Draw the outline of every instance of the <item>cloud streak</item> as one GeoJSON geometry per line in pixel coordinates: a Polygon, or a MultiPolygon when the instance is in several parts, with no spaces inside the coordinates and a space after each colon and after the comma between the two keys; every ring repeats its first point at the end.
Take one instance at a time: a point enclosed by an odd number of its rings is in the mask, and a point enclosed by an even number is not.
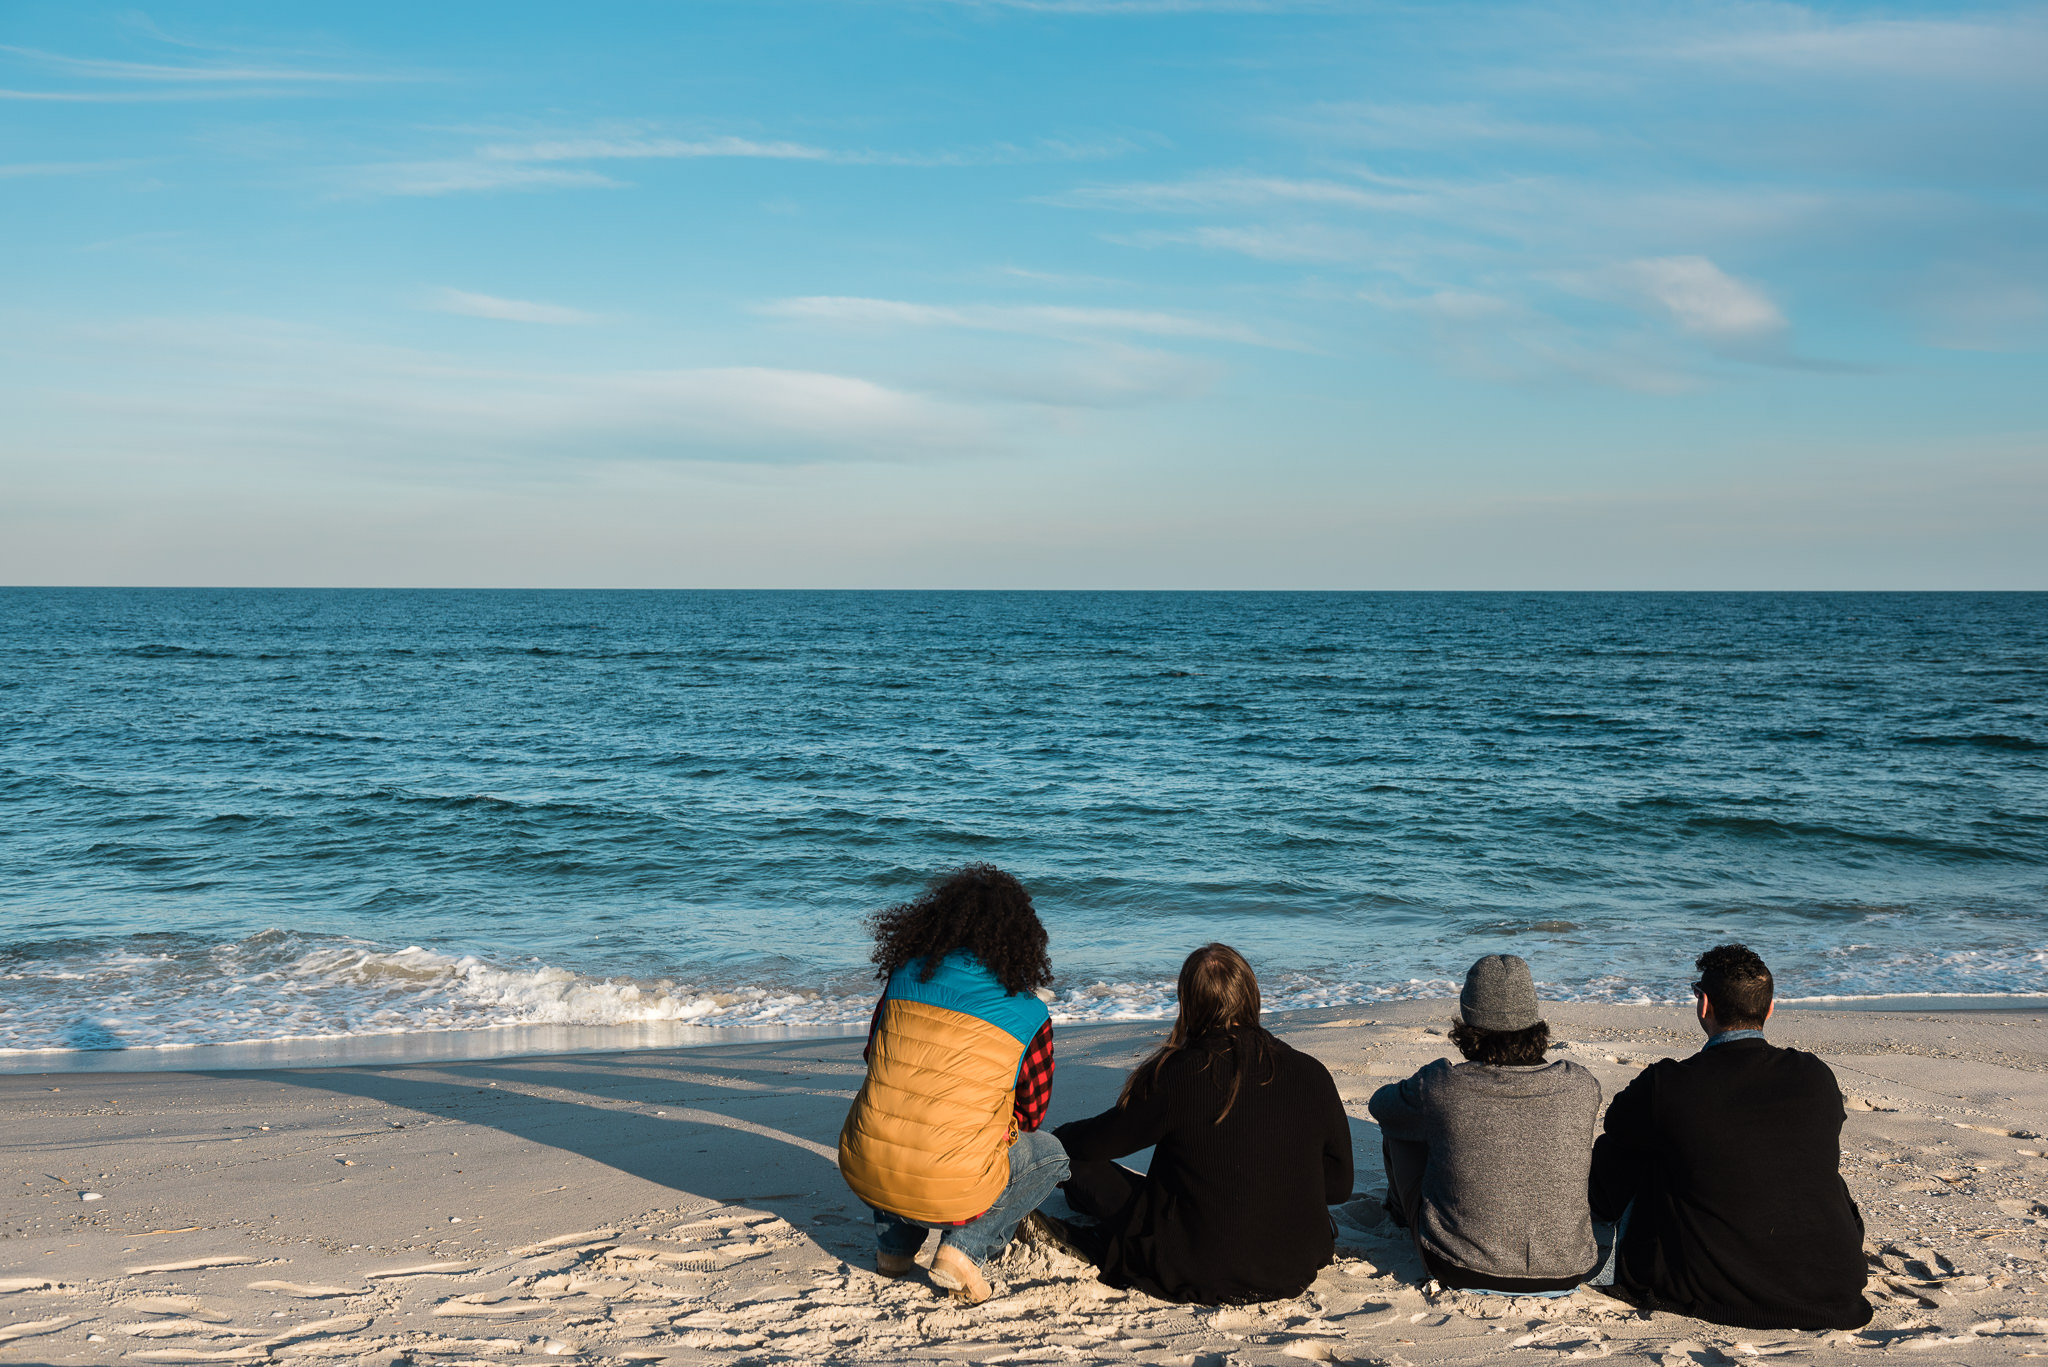
{"type": "Polygon", "coordinates": [[[100,83],[99,87],[52,89],[0,88],[0,100],[66,104],[125,104],[281,98],[408,79],[392,74],[251,62],[241,53],[232,61],[147,62],[67,55],[18,45],[0,44],[0,58],[31,67],[59,80],[100,83]]]}
{"type": "Polygon", "coordinates": [[[589,169],[478,160],[455,160],[383,163],[352,168],[338,179],[342,193],[390,197],[431,197],[470,192],[580,188],[622,188],[626,183],[589,169]]]}
{"type": "Polygon", "coordinates": [[[769,316],[858,327],[903,328],[933,327],[1069,338],[1118,334],[1225,342],[1295,351],[1301,348],[1243,324],[1162,311],[1047,305],[935,305],[887,299],[839,296],[808,296],[778,300],[760,306],[759,311],[769,316]]]}
{"type": "Polygon", "coordinates": [[[1746,345],[1778,338],[1787,329],[1787,321],[1773,301],[1758,288],[1729,275],[1711,261],[1698,255],[1634,260],[1615,269],[1616,279],[1665,312],[1682,332],[1722,344],[1746,345]]]}
{"type": "Polygon", "coordinates": [[[1811,76],[1902,78],[1936,81],[2023,81],[2037,85],[2048,64],[2048,24],[2035,17],[2018,17],[2003,23],[1979,20],[1871,19],[1830,22],[1805,7],[1783,6],[1765,10],[1767,21],[1729,31],[1703,33],[1644,53],[1741,71],[1794,73],[1811,76]]]}
{"type": "Polygon", "coordinates": [[[563,326],[587,325],[601,321],[599,315],[572,308],[470,292],[444,287],[432,296],[429,307],[439,312],[497,321],[563,326]]]}
{"type": "Polygon", "coordinates": [[[1326,179],[1244,174],[1221,174],[1174,182],[1111,184],[1080,187],[1045,201],[1065,207],[1104,208],[1143,212],[1189,213],[1228,208],[1291,205],[1374,211],[1418,212],[1435,206],[1435,196],[1407,189],[1381,188],[1326,179]]]}
{"type": "Polygon", "coordinates": [[[368,73],[283,67],[230,65],[211,63],[166,64],[71,56],[0,43],[0,52],[24,59],[63,75],[102,80],[222,84],[243,83],[282,84],[313,83],[356,83],[388,81],[393,77],[368,73]]]}
{"type": "MultiPolygon", "coordinates": [[[[997,450],[1004,439],[986,411],[862,376],[789,366],[747,364],[586,372],[483,367],[439,353],[372,344],[263,319],[167,318],[103,325],[47,339],[54,347],[81,346],[106,378],[103,390],[45,395],[37,401],[45,426],[90,440],[173,449],[297,453],[350,465],[362,457],[446,466],[454,450],[465,460],[610,459],[780,464],[928,461],[997,450]]],[[[550,307],[468,294],[515,321],[559,322],[529,313],[550,307]]]]}
{"type": "Polygon", "coordinates": [[[338,172],[339,182],[351,192],[395,196],[429,196],[509,189],[616,187],[624,183],[588,164],[736,159],[837,165],[937,169],[1097,160],[1123,155],[1137,145],[1123,138],[1087,143],[1052,139],[928,153],[833,148],[787,140],[724,135],[692,137],[635,132],[541,136],[488,142],[463,155],[445,158],[369,163],[338,172]]]}
{"type": "Polygon", "coordinates": [[[133,160],[113,160],[88,162],[55,162],[0,164],[0,179],[31,177],[84,175],[107,171],[130,169],[143,163],[133,160]]]}

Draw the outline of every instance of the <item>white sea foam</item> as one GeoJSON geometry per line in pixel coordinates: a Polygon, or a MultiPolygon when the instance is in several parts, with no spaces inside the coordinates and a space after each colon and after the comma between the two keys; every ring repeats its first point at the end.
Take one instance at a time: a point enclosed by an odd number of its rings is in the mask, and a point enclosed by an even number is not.
{"type": "Polygon", "coordinates": [[[414,945],[392,951],[357,941],[332,939],[308,949],[303,937],[275,931],[194,953],[146,955],[115,952],[81,965],[76,961],[17,963],[1,974],[8,1003],[0,1013],[0,1052],[155,1047],[542,1025],[594,1026],[663,1023],[715,1025],[829,1025],[864,1018],[872,1000],[840,993],[766,985],[703,986],[666,980],[642,982],[588,976],[555,966],[505,967],[473,955],[452,955],[414,945]]]}
{"type": "MultiPolygon", "coordinates": [[[[418,946],[392,949],[348,938],[268,931],[239,941],[143,952],[128,946],[80,945],[68,953],[11,963],[0,974],[0,1056],[63,1050],[163,1048],[541,1026],[604,1027],[657,1026],[832,1028],[865,1023],[875,998],[873,982],[856,973],[812,988],[774,983],[720,983],[596,976],[538,962],[510,965],[418,946]]],[[[2032,1004],[2043,997],[2027,990],[2048,978],[2048,950],[2007,954],[1965,951],[1823,959],[1835,974],[1806,974],[1804,995],[1787,994],[1786,1004],[1878,1007],[1887,1001],[2032,1004]]],[[[1262,996],[1272,1012],[1366,1005],[1397,1000],[1455,997],[1457,981],[1435,975],[1374,983],[1342,974],[1281,971],[1266,975],[1262,996]]],[[[1177,1001],[1171,980],[1098,980],[1061,986],[1048,1003],[1057,1023],[1170,1019],[1177,1001]]],[[[1581,981],[1538,984],[1546,999],[1634,1003],[1682,1001],[1683,987],[1665,983],[1661,991],[1617,974],[1581,981]]]]}

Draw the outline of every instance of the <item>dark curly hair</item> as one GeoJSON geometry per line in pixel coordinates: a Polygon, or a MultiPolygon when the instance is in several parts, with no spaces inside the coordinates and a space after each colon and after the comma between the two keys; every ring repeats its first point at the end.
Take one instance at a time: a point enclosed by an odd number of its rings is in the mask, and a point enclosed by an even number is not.
{"type": "Polygon", "coordinates": [[[1451,1025],[1448,1033],[1451,1041],[1469,1061],[1496,1066],[1531,1066],[1544,1064],[1550,1036],[1548,1023],[1540,1020],[1533,1025],[1518,1031],[1488,1031],[1458,1020],[1451,1025]]]}
{"type": "Polygon", "coordinates": [[[1705,997],[1722,1029],[1761,1028],[1770,1014],[1774,993],[1774,981],[1769,969],[1757,954],[1739,942],[1714,947],[1698,957],[1695,965],[1700,975],[1693,990],[1705,997]]]}
{"type": "Polygon", "coordinates": [[[872,958],[881,981],[915,960],[923,959],[918,980],[929,982],[941,961],[950,953],[963,949],[983,963],[1010,996],[1051,985],[1052,973],[1047,953],[1047,936],[1024,886],[1014,877],[986,863],[972,863],[936,878],[918,898],[875,913],[867,922],[877,939],[872,958]]]}

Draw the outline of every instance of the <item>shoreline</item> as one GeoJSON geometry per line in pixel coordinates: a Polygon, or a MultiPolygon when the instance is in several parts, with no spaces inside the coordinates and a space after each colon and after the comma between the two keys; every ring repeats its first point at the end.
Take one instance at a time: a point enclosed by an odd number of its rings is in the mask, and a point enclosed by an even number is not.
{"type": "MultiPolygon", "coordinates": [[[[1055,1362],[1296,1364],[1302,1361],[1520,1364],[1621,1355],[1654,1367],[1715,1367],[1753,1355],[1842,1364],[1884,1350],[1937,1349],[1932,1361],[2002,1362],[2048,1353],[2048,1122],[2048,1024],[2022,1013],[1785,1012],[1770,1035],[1828,1058],[1850,1100],[1842,1170],[1867,1218],[1876,1320],[1862,1332],[1830,1335],[1729,1330],[1661,1313],[1647,1318],[1589,1290],[1547,1303],[1428,1291],[1408,1245],[1356,1211],[1340,1224],[1338,1259],[1302,1299],[1260,1307],[1178,1307],[1105,1288],[1057,1250],[1022,1242],[994,1267],[1004,1294],[973,1311],[952,1306],[918,1275],[896,1284],[873,1276],[871,1226],[832,1164],[837,1128],[862,1072],[858,1037],[736,1041],[665,1050],[228,1071],[104,1071],[0,1075],[11,1124],[1,1141],[21,1184],[0,1192],[0,1362],[499,1362],[534,1353],[570,1362],[1055,1362]]],[[[1380,1189],[1377,1134],[1363,1107],[1372,1090],[1445,1053],[1446,1000],[1303,1012],[1270,1020],[1277,1033],[1329,1064],[1352,1120],[1358,1192],[1380,1189]]],[[[1565,1056],[1591,1069],[1608,1097],[1654,1057],[1693,1052],[1701,1036],[1682,1008],[1545,1003],[1565,1056]]],[[[1149,1020],[1061,1028],[1051,1124],[1099,1111],[1165,1027],[1149,1020]]]]}
{"type": "MultiPolygon", "coordinates": [[[[735,1044],[831,1039],[865,1035],[863,1022],[712,1026],[681,1022],[643,1022],[597,1025],[513,1024],[454,1030],[397,1031],[213,1043],[139,1045],[92,1049],[0,1050],[0,1076],[84,1073],[251,1071],[275,1068],[343,1068],[712,1048],[735,1044]]],[[[1906,1015],[2006,1016],[2037,1012],[2048,1018],[2048,993],[2040,994],[1913,994],[1794,998],[1778,1001],[1779,1012],[1906,1015]]],[[[1268,1023],[1280,1029],[1297,1020],[1308,1024],[1335,1014],[1357,1015],[1396,1006],[1456,1002],[1455,993],[1440,997],[1407,997],[1379,1002],[1265,1012],[1268,1023]]],[[[1063,1032],[1101,1026],[1166,1026],[1171,1015],[1063,1021],[1055,1014],[1056,1028],[1063,1032]]],[[[1556,1006],[1655,1011],[1684,1010],[1681,1003],[1556,1002],[1556,1006]]]]}

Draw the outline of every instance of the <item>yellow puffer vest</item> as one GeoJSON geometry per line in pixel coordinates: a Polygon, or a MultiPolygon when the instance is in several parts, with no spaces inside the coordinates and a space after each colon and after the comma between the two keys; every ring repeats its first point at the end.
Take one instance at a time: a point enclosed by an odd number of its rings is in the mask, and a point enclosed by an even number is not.
{"type": "Polygon", "coordinates": [[[1043,1003],[1029,993],[1008,996],[980,962],[964,952],[947,956],[929,982],[917,982],[918,960],[891,975],[869,1049],[867,1076],[839,1136],[839,1166],[852,1192],[869,1205],[913,1220],[941,1223],[969,1220],[988,1210],[1007,1186],[1017,1070],[1024,1051],[1049,1015],[1043,1003]]]}

